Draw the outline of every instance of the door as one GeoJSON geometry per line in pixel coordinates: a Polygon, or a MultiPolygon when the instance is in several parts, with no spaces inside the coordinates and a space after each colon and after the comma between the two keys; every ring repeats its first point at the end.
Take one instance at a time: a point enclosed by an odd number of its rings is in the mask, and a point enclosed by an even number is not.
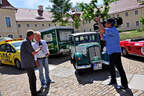
{"type": "Polygon", "coordinates": [[[13,56],[14,52],[14,48],[13,50],[12,47],[8,44],[3,44],[1,45],[0,46],[0,61],[4,64],[13,65],[15,64],[11,61],[14,61],[14,54],[13,56]]]}
{"type": "Polygon", "coordinates": [[[14,65],[15,65],[14,59],[15,60],[16,51],[10,44],[6,44],[6,50],[7,60],[7,64],[14,65]]]}

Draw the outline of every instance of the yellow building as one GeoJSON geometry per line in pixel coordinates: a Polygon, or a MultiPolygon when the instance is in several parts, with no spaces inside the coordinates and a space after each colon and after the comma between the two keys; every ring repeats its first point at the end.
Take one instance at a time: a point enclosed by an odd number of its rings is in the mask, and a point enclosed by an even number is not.
{"type": "Polygon", "coordinates": [[[16,20],[15,16],[16,12],[17,9],[12,6],[7,0],[0,0],[0,36],[5,36],[14,37],[12,36],[17,34],[17,27],[16,20]]]}
{"type": "Polygon", "coordinates": [[[123,23],[119,28],[122,30],[131,30],[136,29],[141,27],[140,21],[140,17],[144,17],[144,0],[121,0],[117,1],[113,3],[112,3],[110,7],[111,7],[110,10],[109,15],[110,13],[111,17],[122,17],[123,19],[123,23]]]}
{"type": "MultiPolygon", "coordinates": [[[[18,38],[20,37],[25,38],[26,36],[26,32],[28,29],[39,30],[40,30],[54,26],[56,26],[52,21],[52,13],[46,10],[43,10],[43,7],[41,6],[40,5],[38,9],[14,8],[7,0],[0,0],[0,36],[10,37],[14,38],[18,38]]],[[[144,9],[143,0],[119,0],[119,1],[112,3],[111,6],[109,14],[112,16],[110,17],[117,17],[119,16],[123,18],[123,25],[120,26],[120,29],[123,30],[130,30],[134,29],[139,28],[141,27],[140,20],[139,22],[140,17],[144,17],[144,9]]],[[[75,29],[75,32],[85,32],[94,31],[93,27],[94,21],[92,21],[87,24],[83,23],[83,21],[82,21],[80,26],[79,29],[75,29]]],[[[72,27],[72,19],[70,19],[70,24],[72,27]]]]}
{"type": "MultiPolygon", "coordinates": [[[[26,32],[28,29],[39,30],[40,30],[54,26],[56,26],[52,21],[52,13],[46,10],[43,10],[43,8],[41,5],[37,10],[35,9],[17,8],[17,9],[12,6],[7,0],[0,0],[1,4],[0,5],[0,36],[10,37],[14,38],[18,38],[20,37],[25,38],[26,36],[26,32]]],[[[80,28],[79,29],[75,29],[75,32],[91,31],[95,31],[93,29],[93,27],[94,22],[89,22],[88,24],[84,24],[82,21],[80,28]]],[[[72,18],[69,25],[73,26],[72,25],[72,18]]]]}

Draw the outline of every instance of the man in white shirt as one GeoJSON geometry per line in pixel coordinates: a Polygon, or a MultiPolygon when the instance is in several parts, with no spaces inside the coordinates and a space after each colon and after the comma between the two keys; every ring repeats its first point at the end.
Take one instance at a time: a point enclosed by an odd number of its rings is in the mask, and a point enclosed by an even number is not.
{"type": "Polygon", "coordinates": [[[41,36],[40,32],[35,32],[35,43],[33,44],[33,48],[36,49],[40,47],[41,46],[42,46],[42,50],[38,52],[35,56],[36,65],[39,67],[39,76],[41,83],[42,87],[44,88],[48,87],[46,85],[53,82],[50,78],[49,75],[48,59],[47,57],[50,55],[50,52],[49,52],[47,44],[45,40],[41,40],[41,36]],[[45,70],[45,75],[44,77],[43,70],[44,68],[45,70]]]}

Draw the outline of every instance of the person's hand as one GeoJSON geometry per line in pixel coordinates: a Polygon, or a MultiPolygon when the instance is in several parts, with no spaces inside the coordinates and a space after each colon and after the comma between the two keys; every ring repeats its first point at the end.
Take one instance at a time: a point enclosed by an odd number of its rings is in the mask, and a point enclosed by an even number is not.
{"type": "Polygon", "coordinates": [[[37,59],[35,62],[37,67],[40,67],[40,65],[37,59]]]}
{"type": "Polygon", "coordinates": [[[42,44],[40,47],[39,45],[39,49],[42,50],[42,44]]]}
{"type": "Polygon", "coordinates": [[[50,56],[50,53],[45,54],[48,56],[50,56]]]}

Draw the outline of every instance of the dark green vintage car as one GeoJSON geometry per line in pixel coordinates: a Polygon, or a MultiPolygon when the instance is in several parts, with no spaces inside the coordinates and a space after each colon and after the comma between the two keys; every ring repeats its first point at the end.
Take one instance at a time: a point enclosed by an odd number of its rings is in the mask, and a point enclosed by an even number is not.
{"type": "Polygon", "coordinates": [[[71,62],[74,66],[74,67],[78,73],[81,73],[81,70],[90,68],[94,70],[97,70],[102,69],[102,65],[105,64],[109,65],[109,61],[108,54],[106,52],[106,48],[104,47],[100,47],[102,46],[100,42],[100,40],[99,33],[93,32],[82,32],[84,33],[79,33],[71,34],[70,36],[71,48],[70,46],[71,50],[71,62]]]}
{"type": "Polygon", "coordinates": [[[54,54],[52,55],[63,54],[69,53],[69,45],[70,47],[69,42],[69,35],[73,33],[74,33],[74,28],[71,26],[53,26],[55,27],[51,27],[43,30],[38,30],[42,33],[41,34],[42,39],[46,40],[46,41],[48,45],[48,47],[50,51],[51,55],[54,54]]]}

